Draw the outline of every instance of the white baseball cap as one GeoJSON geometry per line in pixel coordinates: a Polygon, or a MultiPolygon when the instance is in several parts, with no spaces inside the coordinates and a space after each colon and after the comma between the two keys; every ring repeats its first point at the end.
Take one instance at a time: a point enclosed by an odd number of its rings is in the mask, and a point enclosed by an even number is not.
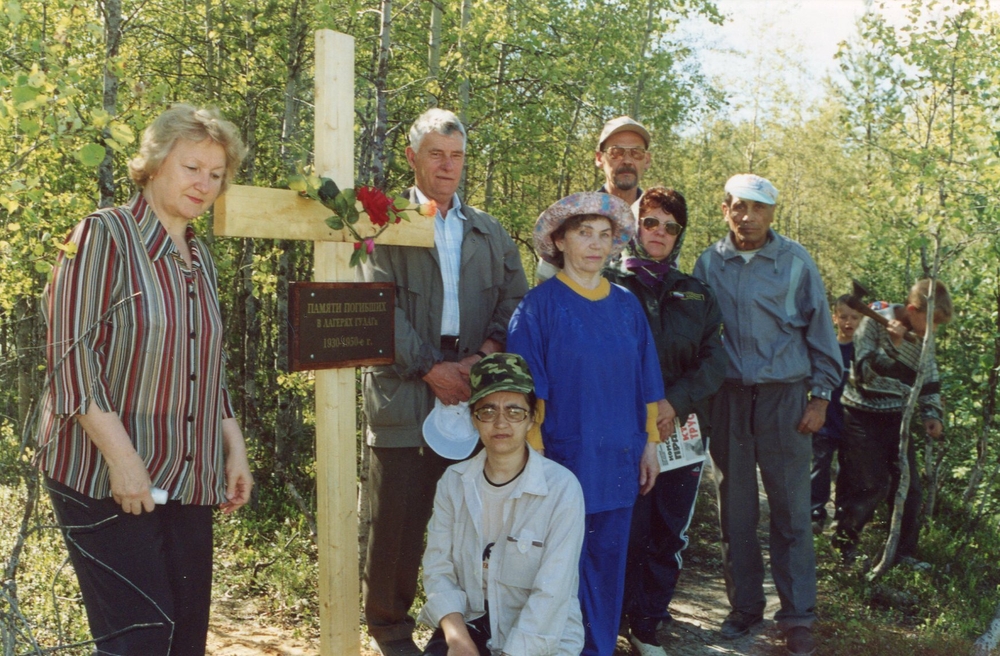
{"type": "Polygon", "coordinates": [[[435,399],[435,405],[423,423],[423,435],[426,442],[435,453],[449,460],[464,460],[472,453],[479,438],[479,434],[473,424],[470,410],[467,402],[460,402],[454,405],[444,405],[439,399],[435,399]]]}
{"type": "Polygon", "coordinates": [[[735,197],[746,200],[752,200],[771,205],[777,204],[778,191],[770,181],[754,174],[739,174],[731,177],[725,185],[725,191],[735,197]]]}

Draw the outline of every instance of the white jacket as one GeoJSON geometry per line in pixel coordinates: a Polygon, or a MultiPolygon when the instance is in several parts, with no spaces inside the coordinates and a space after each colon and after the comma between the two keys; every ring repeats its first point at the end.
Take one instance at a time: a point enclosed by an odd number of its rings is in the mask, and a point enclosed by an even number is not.
{"type": "MultiPolygon", "coordinates": [[[[584,533],[584,504],[582,490],[576,478],[569,470],[529,449],[529,460],[504,507],[504,534],[491,551],[487,589],[490,612],[491,648],[494,655],[527,656],[579,656],[585,642],[578,596],[579,560],[584,533]]],[[[450,466],[438,483],[423,562],[423,584],[428,599],[417,620],[436,628],[444,616],[459,611],[468,622],[485,614],[482,580],[482,504],[478,491],[478,477],[482,475],[487,453],[481,451],[475,458],[450,466]]]]}

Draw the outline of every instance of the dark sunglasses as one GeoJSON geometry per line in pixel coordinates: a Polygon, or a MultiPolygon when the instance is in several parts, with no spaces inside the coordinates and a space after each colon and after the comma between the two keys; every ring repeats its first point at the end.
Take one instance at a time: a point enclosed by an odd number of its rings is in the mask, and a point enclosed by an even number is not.
{"type": "Polygon", "coordinates": [[[655,231],[662,225],[669,235],[676,236],[682,232],[684,226],[674,221],[664,221],[654,217],[645,217],[640,219],[641,226],[649,231],[655,231]]]}

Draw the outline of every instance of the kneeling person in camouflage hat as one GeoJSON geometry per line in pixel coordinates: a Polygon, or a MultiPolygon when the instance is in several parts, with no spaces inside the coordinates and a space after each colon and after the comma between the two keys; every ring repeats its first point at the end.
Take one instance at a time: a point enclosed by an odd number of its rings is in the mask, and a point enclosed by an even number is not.
{"type": "Polygon", "coordinates": [[[455,654],[487,656],[498,653],[575,656],[583,649],[584,634],[578,597],[579,561],[584,532],[584,501],[580,484],[570,471],[527,446],[528,431],[534,428],[536,399],[527,362],[517,354],[491,353],[471,368],[469,405],[483,449],[475,457],[450,466],[438,483],[423,562],[423,581],[427,599],[418,620],[436,629],[424,653],[433,656],[455,654]]]}

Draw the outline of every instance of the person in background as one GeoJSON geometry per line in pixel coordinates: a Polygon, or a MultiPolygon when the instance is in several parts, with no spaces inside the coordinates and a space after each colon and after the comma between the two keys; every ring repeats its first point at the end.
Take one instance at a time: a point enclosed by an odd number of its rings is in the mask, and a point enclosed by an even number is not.
{"type": "Polygon", "coordinates": [[[722,212],[730,231],[700,256],[693,273],[711,287],[722,309],[728,365],[725,380],[712,405],[713,438],[710,447],[718,490],[724,572],[731,611],[719,631],[728,640],[744,635],[764,618],[764,564],[757,533],[759,517],[758,466],[770,508],[770,549],[772,573],[781,606],[775,616],[790,655],[812,654],[816,646],[811,627],[815,620],[816,589],[815,560],[810,518],[811,435],[823,425],[832,391],[841,383],[842,366],[823,284],[814,261],[800,244],[772,231],[778,192],[770,181],[753,174],[739,174],[727,180],[722,212]]]}
{"type": "Polygon", "coordinates": [[[813,435],[813,462],[811,476],[811,517],[816,534],[821,532],[828,517],[826,505],[830,499],[831,481],[831,470],[834,452],[838,451],[838,472],[836,490],[837,501],[834,506],[839,508],[840,500],[847,497],[850,477],[843,458],[842,441],[844,423],[843,410],[840,400],[848,375],[854,351],[853,336],[862,318],[861,314],[847,305],[848,295],[843,295],[836,300],[832,309],[844,370],[840,386],[833,391],[824,426],[813,435]]]}
{"type": "MultiPolygon", "coordinates": [[[[650,151],[651,136],[646,127],[628,116],[620,116],[606,122],[599,136],[597,147],[594,155],[596,168],[600,169],[604,175],[605,182],[598,191],[616,196],[631,205],[641,197],[643,192],[640,186],[642,177],[651,164],[652,158],[650,151]]],[[[536,268],[536,281],[540,283],[554,276],[559,271],[554,265],[540,258],[536,268]]]]}
{"type": "Polygon", "coordinates": [[[628,205],[613,195],[585,191],[555,202],[537,218],[534,235],[535,248],[542,257],[562,269],[556,276],[529,291],[511,318],[507,349],[524,357],[532,371],[542,418],[538,448],[544,448],[545,456],[567,467],[577,476],[583,489],[586,511],[586,531],[580,565],[580,600],[586,636],[583,655],[611,656],[614,651],[619,627],[630,521],[637,494],[651,490],[658,472],[655,449],[660,434],[656,424],[657,404],[664,401],[662,376],[649,324],[639,302],[631,293],[606,281],[600,274],[612,252],[618,252],[634,234],[635,222],[628,205]]]}
{"type": "MultiPolygon", "coordinates": [[[[604,277],[632,292],[644,307],[659,359],[666,399],[661,420],[673,426],[675,417],[683,423],[691,413],[696,414],[706,444],[708,439],[710,400],[725,378],[726,356],[722,341],[722,317],[714,296],[704,283],[678,270],[677,264],[688,221],[685,199],[679,192],[659,186],[648,189],[632,207],[637,224],[635,237],[626,245],[621,262],[604,270],[604,277]]],[[[682,553],[688,543],[687,530],[691,521],[701,479],[703,462],[660,472],[651,494],[639,496],[633,509],[624,601],[631,641],[643,656],[662,656],[666,653],[656,637],[657,624],[672,620],[668,609],[683,564],[682,553]]]]}
{"type": "MultiPolygon", "coordinates": [[[[584,501],[580,484],[569,470],[528,447],[526,439],[534,420],[536,400],[531,374],[524,359],[512,353],[495,353],[474,364],[470,375],[472,419],[484,448],[474,457],[449,467],[438,484],[423,562],[423,581],[427,599],[418,619],[436,629],[425,649],[425,656],[488,656],[495,654],[526,656],[577,656],[583,648],[584,638],[578,594],[580,553],[584,534],[584,501]]],[[[429,435],[431,448],[437,447],[429,435]]]]}
{"type": "MultiPolygon", "coordinates": [[[[899,442],[903,412],[916,377],[923,344],[907,342],[904,337],[909,330],[922,337],[928,326],[928,299],[931,293],[931,281],[923,278],[912,287],[905,304],[891,305],[880,312],[890,321],[885,327],[867,317],[862,320],[854,337],[854,357],[850,375],[841,398],[845,409],[843,455],[851,476],[848,497],[842,502],[838,492],[838,506],[841,510],[834,538],[845,562],[850,563],[856,558],[860,534],[878,506],[899,484],[899,442]]],[[[919,514],[922,498],[915,441],[910,439],[907,456],[911,481],[906,494],[899,542],[896,555],[897,561],[913,560],[916,554],[919,531],[919,514]]],[[[939,439],[943,436],[943,409],[936,361],[932,358],[927,362],[928,370],[920,390],[919,409],[924,430],[930,438],[939,439]]],[[[938,280],[934,286],[934,307],[933,323],[936,328],[949,322],[953,312],[951,296],[946,286],[938,280]]]]}
{"type": "Polygon", "coordinates": [[[139,154],[128,165],[139,191],[123,206],[98,210],[76,225],[66,242],[77,249],[72,257],[62,250],[45,294],[47,382],[41,403],[36,464],[42,471],[79,583],[97,653],[185,656],[205,653],[211,596],[213,506],[229,514],[248,502],[253,483],[244,442],[225,383],[222,323],[215,266],[205,243],[197,237],[190,222],[209,210],[231,181],[246,153],[237,128],[214,111],[179,103],[164,111],[144,132],[139,154]]]}
{"type": "Polygon", "coordinates": [[[367,420],[366,441],[372,449],[369,478],[372,520],[362,588],[364,612],[373,647],[385,656],[420,656],[411,636],[416,623],[408,613],[415,597],[425,530],[432,511],[435,485],[450,462],[425,447],[421,426],[437,401],[448,407],[469,399],[469,371],[474,362],[505,347],[509,318],[528,287],[516,245],[496,219],[462,202],[457,193],[466,157],[466,130],[457,117],[451,112],[434,107],[417,118],[410,130],[406,158],[414,172],[415,186],[405,194],[412,202],[436,202],[435,247],[429,248],[379,245],[358,272],[364,282],[393,282],[396,291],[395,364],[362,369],[363,410],[367,420]]]}

